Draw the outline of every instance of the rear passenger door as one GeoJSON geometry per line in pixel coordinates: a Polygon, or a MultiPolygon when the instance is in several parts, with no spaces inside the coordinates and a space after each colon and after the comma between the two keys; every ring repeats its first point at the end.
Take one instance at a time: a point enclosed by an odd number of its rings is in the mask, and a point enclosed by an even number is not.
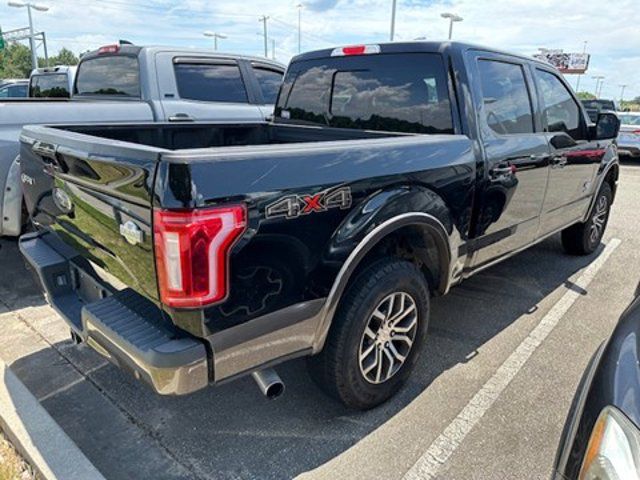
{"type": "Polygon", "coordinates": [[[549,143],[551,155],[549,181],[541,219],[540,235],[550,233],[582,219],[590,203],[591,193],[597,170],[605,151],[596,141],[592,142],[588,140],[587,120],[578,102],[565,82],[557,72],[537,65],[534,72],[541,105],[543,127],[549,143]]]}
{"type": "Polygon", "coordinates": [[[158,79],[159,96],[166,121],[178,122],[183,121],[261,121],[264,117],[253,96],[253,92],[247,84],[237,61],[233,59],[198,56],[178,56],[168,53],[159,53],[156,60],[158,79]]]}
{"type": "Polygon", "coordinates": [[[481,146],[485,159],[483,177],[480,181],[474,232],[476,239],[469,244],[475,252],[471,267],[482,267],[501,257],[525,246],[535,239],[538,229],[541,209],[544,199],[548,174],[548,145],[537,114],[537,100],[528,64],[519,58],[484,52],[470,52],[468,59],[474,100],[481,146]]]}

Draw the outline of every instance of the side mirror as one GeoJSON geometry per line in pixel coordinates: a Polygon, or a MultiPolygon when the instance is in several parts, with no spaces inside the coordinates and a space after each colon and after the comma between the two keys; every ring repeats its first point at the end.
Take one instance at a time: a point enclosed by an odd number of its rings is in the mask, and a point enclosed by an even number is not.
{"type": "Polygon", "coordinates": [[[617,138],[620,127],[620,121],[617,115],[612,112],[603,112],[598,114],[597,120],[595,126],[590,127],[591,132],[590,136],[592,140],[608,140],[617,138]]]}

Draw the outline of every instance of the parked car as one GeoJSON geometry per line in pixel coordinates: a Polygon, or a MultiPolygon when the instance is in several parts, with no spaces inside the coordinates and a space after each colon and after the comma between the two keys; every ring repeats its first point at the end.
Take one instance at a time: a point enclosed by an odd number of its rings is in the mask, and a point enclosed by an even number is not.
{"type": "Polygon", "coordinates": [[[621,110],[618,102],[614,100],[600,99],[593,99],[589,100],[582,100],[582,103],[586,110],[592,122],[595,122],[599,113],[605,111],[612,111],[617,112],[621,110]]]}
{"type": "Polygon", "coordinates": [[[620,155],[636,158],[640,157],[640,112],[622,112],[618,113],[621,123],[620,131],[617,142],[620,155]]]}
{"type": "Polygon", "coordinates": [[[593,357],[580,383],[564,428],[555,462],[555,475],[558,480],[589,479],[640,479],[640,351],[637,340],[640,333],[640,284],[636,293],[636,298],[623,314],[609,339],[601,345],[593,357]]]}
{"type": "Polygon", "coordinates": [[[0,101],[5,98],[22,98],[27,97],[28,93],[28,80],[22,79],[6,79],[4,80],[0,80],[0,101]]]}
{"type": "Polygon", "coordinates": [[[0,235],[15,236],[20,234],[23,221],[18,161],[19,136],[22,126],[31,124],[142,122],[260,121],[272,113],[278,86],[284,71],[284,65],[266,59],[184,48],[146,47],[127,45],[110,45],[84,55],[79,64],[72,98],[27,98],[0,104],[0,231],[0,235]]]}
{"type": "Polygon", "coordinates": [[[21,138],[21,176],[27,205],[38,232],[20,237],[20,248],[28,263],[37,271],[51,303],[67,321],[75,339],[89,344],[162,394],[184,394],[251,373],[268,397],[282,393],[283,386],[272,366],[295,357],[308,356],[312,376],[324,390],[350,407],[364,409],[376,406],[396,393],[415,365],[427,335],[431,295],[443,295],[462,280],[560,231],[565,249],[572,254],[590,254],[599,246],[615,196],[619,167],[615,144],[619,123],[615,114],[602,114],[592,126],[563,76],[549,65],[530,58],[459,43],[397,43],[351,46],[305,53],[292,59],[279,94],[273,121],[248,123],[88,125],[24,127],[21,138]]]}
{"type": "Polygon", "coordinates": [[[38,98],[69,98],[73,89],[74,82],[77,66],[56,66],[54,67],[46,67],[35,69],[31,73],[29,81],[29,97],[38,98]]]}

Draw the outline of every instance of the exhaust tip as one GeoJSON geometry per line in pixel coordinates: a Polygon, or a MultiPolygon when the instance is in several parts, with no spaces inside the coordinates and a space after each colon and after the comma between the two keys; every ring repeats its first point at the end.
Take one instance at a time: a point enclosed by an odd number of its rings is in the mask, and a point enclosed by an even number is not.
{"type": "Polygon", "coordinates": [[[261,391],[268,399],[272,400],[281,396],[285,390],[285,386],[277,373],[272,369],[264,369],[264,370],[253,372],[252,376],[261,391]]]}
{"type": "Polygon", "coordinates": [[[285,389],[285,387],[283,383],[279,382],[273,384],[268,387],[266,392],[265,395],[269,400],[273,400],[279,397],[284,393],[285,389]]]}

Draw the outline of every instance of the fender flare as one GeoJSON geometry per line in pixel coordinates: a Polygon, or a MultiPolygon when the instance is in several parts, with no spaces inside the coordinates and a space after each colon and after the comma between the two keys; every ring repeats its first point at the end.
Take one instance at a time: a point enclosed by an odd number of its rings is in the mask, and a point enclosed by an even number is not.
{"type": "Polygon", "coordinates": [[[605,180],[611,171],[612,169],[616,169],[616,182],[619,175],[619,171],[620,167],[618,161],[613,161],[608,164],[598,176],[596,188],[595,188],[590,202],[582,221],[586,222],[595,204],[597,197],[597,195],[605,180]]]}
{"type": "Polygon", "coordinates": [[[321,312],[317,330],[314,340],[313,353],[317,353],[322,349],[340,301],[354,272],[367,253],[385,237],[398,229],[406,226],[415,225],[426,227],[434,236],[439,253],[440,263],[440,284],[437,290],[442,294],[447,293],[451,283],[451,271],[455,253],[445,226],[433,215],[420,212],[409,212],[392,217],[379,225],[365,236],[348,257],[342,266],[327,297],[321,312]]]}
{"type": "Polygon", "coordinates": [[[13,161],[9,169],[5,183],[2,198],[2,206],[1,210],[2,216],[0,224],[0,236],[19,236],[22,229],[22,209],[23,197],[20,179],[20,158],[18,155],[13,161]]]}

